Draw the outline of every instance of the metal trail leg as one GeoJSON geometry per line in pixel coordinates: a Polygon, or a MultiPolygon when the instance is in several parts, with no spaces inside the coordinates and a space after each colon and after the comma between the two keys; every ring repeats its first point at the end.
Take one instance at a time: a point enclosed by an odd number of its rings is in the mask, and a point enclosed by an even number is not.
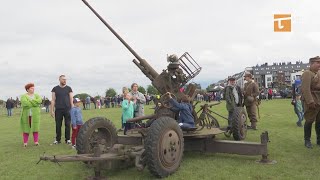
{"type": "MultiPolygon", "coordinates": [[[[102,176],[101,175],[101,167],[103,162],[98,161],[94,163],[94,170],[95,176],[93,177],[88,177],[87,180],[107,180],[107,178],[102,176]]],[[[99,145],[96,143],[94,143],[94,147],[93,149],[95,158],[96,157],[100,157],[101,155],[101,151],[99,145]]]]}
{"type": "MultiPolygon", "coordinates": [[[[274,160],[269,160],[268,157],[269,153],[268,155],[267,147],[265,153],[266,152],[267,153],[262,154],[262,158],[261,159],[256,161],[257,163],[264,164],[275,164],[278,162],[274,160]]],[[[263,132],[260,136],[261,140],[261,144],[268,146],[267,145],[267,143],[271,141],[269,141],[268,132],[267,131],[263,132]]]]}

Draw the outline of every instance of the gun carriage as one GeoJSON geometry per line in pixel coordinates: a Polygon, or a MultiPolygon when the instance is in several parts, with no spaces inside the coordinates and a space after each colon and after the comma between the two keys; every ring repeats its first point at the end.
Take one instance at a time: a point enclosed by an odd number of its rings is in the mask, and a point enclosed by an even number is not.
{"type": "Polygon", "coordinates": [[[268,154],[267,145],[269,141],[268,132],[261,133],[261,143],[239,141],[245,139],[247,131],[247,118],[243,107],[239,107],[235,109],[232,119],[232,127],[227,133],[225,129],[221,128],[215,116],[226,118],[210,109],[219,103],[200,105],[200,109],[196,112],[197,102],[193,102],[193,114],[196,128],[186,129],[181,129],[177,122],[176,113],[171,110],[171,106],[168,100],[167,92],[170,92],[173,97],[178,101],[187,94],[193,100],[197,92],[196,87],[193,83],[186,84],[201,72],[201,68],[188,52],[185,53],[181,56],[171,55],[167,57],[168,64],[167,69],[160,73],[156,72],[148,62],[137,54],[90,5],[86,0],[82,0],[89,8],[122,43],[134,56],[133,62],[152,83],[152,84],[162,95],[155,107],[154,114],[134,118],[127,121],[135,123],[143,121],[143,128],[132,129],[125,135],[119,135],[112,121],[104,117],[98,117],[87,120],[80,130],[77,139],[77,155],[41,156],[40,160],[48,160],[54,162],[59,162],[82,161],[93,167],[95,172],[95,179],[102,179],[100,170],[117,168],[127,166],[135,165],[137,169],[142,171],[147,166],[150,173],[157,177],[165,177],[177,171],[181,163],[184,151],[196,151],[212,153],[228,153],[244,155],[262,155],[260,162],[265,163],[274,163],[268,160],[268,154]],[[215,136],[224,133],[228,135],[232,134],[235,141],[229,140],[216,140],[215,136]],[[186,86],[185,91],[180,91],[181,88],[186,86]]]}

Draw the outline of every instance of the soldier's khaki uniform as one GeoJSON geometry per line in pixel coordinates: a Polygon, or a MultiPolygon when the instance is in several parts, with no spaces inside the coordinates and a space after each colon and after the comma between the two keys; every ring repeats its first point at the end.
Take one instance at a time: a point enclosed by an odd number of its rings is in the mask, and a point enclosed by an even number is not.
{"type": "Polygon", "coordinates": [[[257,117],[257,100],[256,98],[259,94],[259,89],[256,83],[251,80],[244,84],[244,105],[246,106],[246,110],[251,123],[251,127],[254,129],[256,129],[257,117]]]}
{"type": "Polygon", "coordinates": [[[302,83],[301,87],[302,93],[302,99],[301,97],[304,107],[304,119],[305,117],[304,134],[305,144],[308,148],[312,147],[310,139],[311,135],[312,125],[315,120],[315,127],[317,138],[317,144],[320,145],[320,72],[315,73],[309,70],[306,70],[302,75],[302,83]],[[310,108],[308,104],[315,103],[316,107],[313,109],[310,108]],[[307,146],[308,143],[310,147],[307,146]]]}
{"type": "Polygon", "coordinates": [[[309,70],[308,70],[303,73],[302,78],[302,83],[301,87],[302,91],[302,100],[304,104],[304,116],[306,120],[306,121],[310,121],[313,122],[316,120],[320,120],[320,118],[317,118],[318,113],[319,115],[320,109],[320,72],[316,73],[309,70]],[[309,109],[308,104],[312,103],[313,102],[317,105],[315,109],[309,109]]]}

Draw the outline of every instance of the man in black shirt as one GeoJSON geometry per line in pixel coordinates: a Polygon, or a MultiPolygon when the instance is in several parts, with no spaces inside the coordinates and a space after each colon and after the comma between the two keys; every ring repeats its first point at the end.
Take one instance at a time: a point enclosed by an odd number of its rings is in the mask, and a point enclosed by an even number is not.
{"type": "Polygon", "coordinates": [[[64,118],[65,122],[65,141],[67,144],[71,144],[70,137],[70,126],[71,122],[70,111],[71,107],[73,107],[73,93],[71,87],[67,86],[66,83],[66,79],[65,75],[61,75],[59,78],[60,83],[59,85],[54,87],[51,92],[52,92],[51,112],[51,116],[55,118],[56,124],[56,139],[53,144],[57,144],[61,143],[61,130],[63,118],[64,118]]]}

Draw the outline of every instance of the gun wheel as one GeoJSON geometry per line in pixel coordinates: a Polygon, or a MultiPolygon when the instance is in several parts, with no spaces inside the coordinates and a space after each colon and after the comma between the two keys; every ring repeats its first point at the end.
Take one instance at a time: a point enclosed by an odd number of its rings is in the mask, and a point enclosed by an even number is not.
{"type": "Polygon", "coordinates": [[[243,107],[236,107],[234,110],[232,117],[232,129],[231,129],[233,136],[234,140],[240,141],[238,140],[243,140],[246,138],[247,130],[247,118],[246,113],[243,107]]]}
{"type": "Polygon", "coordinates": [[[169,117],[161,117],[154,121],[150,127],[150,133],[147,134],[145,145],[146,159],[146,163],[150,172],[154,175],[161,178],[166,177],[171,174],[175,172],[179,167],[182,159],[184,148],[184,141],[182,131],[181,129],[175,120],[169,117]]]}
{"type": "Polygon", "coordinates": [[[93,153],[93,148],[96,146],[100,147],[101,153],[105,152],[116,143],[117,138],[117,134],[116,129],[112,122],[109,120],[103,117],[95,117],[85,122],[83,126],[81,127],[77,137],[76,140],[76,145],[77,153],[80,154],[84,154],[93,153]]]}

